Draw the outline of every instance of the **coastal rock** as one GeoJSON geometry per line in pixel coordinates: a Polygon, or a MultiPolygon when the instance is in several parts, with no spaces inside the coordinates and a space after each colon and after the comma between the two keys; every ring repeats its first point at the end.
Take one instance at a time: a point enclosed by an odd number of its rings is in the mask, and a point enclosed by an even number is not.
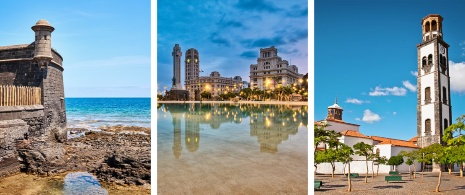
{"type": "Polygon", "coordinates": [[[31,141],[24,141],[23,143],[19,144],[18,153],[21,160],[21,170],[25,172],[30,173],[41,175],[51,175],[67,171],[67,166],[66,162],[64,158],[65,154],[65,151],[62,143],[56,143],[48,141],[40,140],[33,140],[31,141]]]}

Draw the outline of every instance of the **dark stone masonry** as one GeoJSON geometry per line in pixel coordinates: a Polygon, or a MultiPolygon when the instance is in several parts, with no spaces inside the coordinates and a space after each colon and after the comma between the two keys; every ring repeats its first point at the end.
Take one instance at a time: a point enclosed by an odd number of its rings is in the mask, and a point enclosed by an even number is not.
{"type": "Polygon", "coordinates": [[[58,52],[51,48],[51,34],[55,29],[45,20],[39,20],[32,28],[35,34],[33,43],[7,46],[0,46],[0,154],[0,177],[19,172],[17,171],[36,172],[42,174],[50,174],[59,167],[64,165],[64,149],[60,144],[66,140],[66,114],[64,94],[62,57],[58,52]],[[29,164],[25,156],[33,156],[36,164],[29,164]],[[48,167],[37,172],[34,167],[48,167]],[[32,89],[36,92],[31,93],[32,89]]]}

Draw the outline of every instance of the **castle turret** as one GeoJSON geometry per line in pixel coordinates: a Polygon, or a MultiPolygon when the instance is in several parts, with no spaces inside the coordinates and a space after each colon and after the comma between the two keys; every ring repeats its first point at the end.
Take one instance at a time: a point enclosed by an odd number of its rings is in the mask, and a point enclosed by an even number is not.
{"type": "Polygon", "coordinates": [[[35,43],[34,41],[35,46],[34,57],[34,61],[38,62],[41,68],[45,68],[52,59],[51,44],[51,34],[54,30],[54,27],[51,26],[49,22],[43,19],[40,19],[36,24],[36,25],[31,27],[32,29],[35,33],[35,43]]]}

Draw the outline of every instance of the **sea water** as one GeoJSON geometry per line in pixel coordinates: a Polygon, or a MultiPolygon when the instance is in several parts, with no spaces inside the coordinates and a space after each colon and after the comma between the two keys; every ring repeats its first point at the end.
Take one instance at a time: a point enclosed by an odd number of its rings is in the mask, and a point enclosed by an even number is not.
{"type": "Polygon", "coordinates": [[[118,125],[129,126],[150,127],[150,104],[151,98],[65,98],[66,105],[67,123],[69,128],[85,128],[91,130],[99,130],[99,127],[104,126],[114,126],[118,125]]]}

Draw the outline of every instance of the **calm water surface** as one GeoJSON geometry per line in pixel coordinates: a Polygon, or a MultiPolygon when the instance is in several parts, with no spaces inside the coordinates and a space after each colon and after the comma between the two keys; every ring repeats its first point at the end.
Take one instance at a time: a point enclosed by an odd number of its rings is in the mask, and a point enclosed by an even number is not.
{"type": "Polygon", "coordinates": [[[158,192],[162,194],[268,194],[307,194],[308,178],[307,169],[308,149],[308,106],[302,106],[245,104],[215,104],[157,104],[158,161],[158,192]]]}

